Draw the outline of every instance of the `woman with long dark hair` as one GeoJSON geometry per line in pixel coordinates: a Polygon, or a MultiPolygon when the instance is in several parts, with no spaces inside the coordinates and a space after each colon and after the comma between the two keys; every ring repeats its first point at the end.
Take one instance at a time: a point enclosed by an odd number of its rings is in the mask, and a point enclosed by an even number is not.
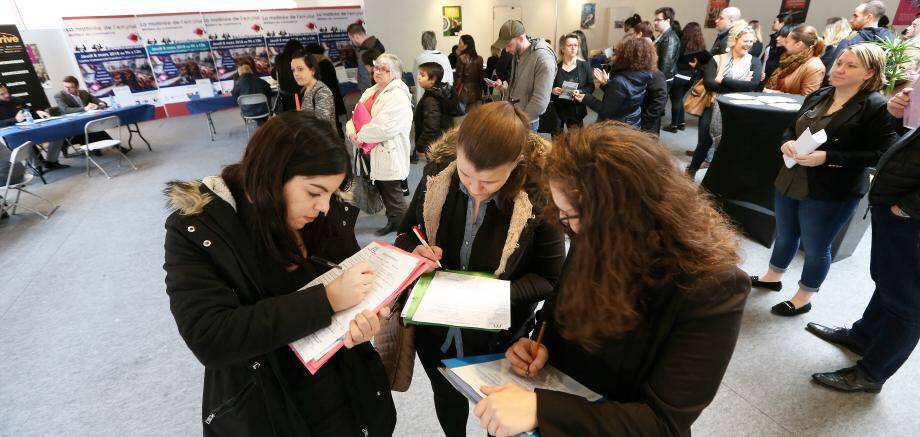
{"type": "Polygon", "coordinates": [[[539,187],[549,142],[532,132],[526,115],[510,103],[504,101],[484,104],[471,111],[457,129],[447,132],[429,149],[430,160],[399,230],[396,246],[428,259],[429,271],[434,270],[438,261],[447,269],[489,273],[511,282],[511,328],[498,332],[431,326],[416,326],[414,341],[418,356],[431,383],[435,410],[443,433],[448,437],[465,436],[469,407],[467,399],[453,387],[439,371],[443,359],[503,352],[513,341],[532,329],[535,307],[552,291],[565,257],[564,237],[561,232],[541,217],[540,212],[546,201],[539,187]],[[415,226],[421,227],[433,247],[421,246],[411,230],[415,226]]]}
{"type": "Polygon", "coordinates": [[[302,44],[297,39],[290,39],[285,45],[281,53],[276,56],[273,64],[274,68],[271,74],[278,84],[278,96],[280,107],[280,112],[289,111],[296,108],[294,99],[294,95],[299,92],[300,87],[294,79],[290,66],[295,53],[303,50],[302,44]]]}
{"type": "Polygon", "coordinates": [[[455,90],[459,94],[461,101],[465,103],[468,111],[481,102],[483,78],[483,58],[479,56],[476,50],[475,42],[471,35],[465,34],[460,37],[458,44],[458,50],[460,54],[457,61],[455,77],[455,90]]]}
{"type": "Polygon", "coordinates": [[[738,267],[740,240],[706,196],[674,166],[672,156],[654,137],[612,121],[569,131],[556,138],[544,171],[552,201],[544,216],[555,221],[571,237],[571,247],[555,294],[549,296],[537,318],[546,324],[541,346],[525,336],[505,352],[513,371],[523,378],[536,377],[547,362],[604,397],[604,401],[592,403],[580,397],[549,390],[528,391],[512,383],[480,389],[487,395],[473,411],[491,435],[513,435],[538,428],[540,435],[614,436],[625,435],[689,435],[693,422],[713,399],[733,353],[750,284],[738,267]]]}
{"type": "Polygon", "coordinates": [[[302,287],[330,268],[316,259],[340,262],[359,250],[353,230],[358,210],[339,199],[339,192],[350,184],[350,160],[342,142],[328,122],[302,112],[288,112],[272,118],[253,134],[241,162],[226,167],[220,177],[208,177],[201,181],[171,182],[165,191],[172,211],[166,222],[165,257],[166,287],[178,331],[192,352],[204,366],[204,388],[201,417],[206,437],[281,435],[317,436],[338,435],[391,435],[395,426],[395,409],[383,365],[369,341],[379,330],[381,314],[364,311],[353,319],[343,347],[314,374],[309,373],[288,344],[330,325],[333,314],[359,304],[370,289],[375,276],[371,265],[365,262],[345,270],[340,277],[325,286],[302,287]]]}
{"type": "Polygon", "coordinates": [[[683,29],[681,39],[682,52],[678,60],[677,71],[669,93],[671,105],[671,124],[662,130],[674,133],[685,128],[685,114],[683,106],[683,100],[691,85],[702,76],[702,68],[713,58],[706,47],[701,26],[696,22],[690,22],[683,29]]]}

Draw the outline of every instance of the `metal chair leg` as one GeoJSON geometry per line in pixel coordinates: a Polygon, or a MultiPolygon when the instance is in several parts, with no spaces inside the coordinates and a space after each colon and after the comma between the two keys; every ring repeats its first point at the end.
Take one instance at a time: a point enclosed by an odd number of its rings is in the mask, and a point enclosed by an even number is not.
{"type": "Polygon", "coordinates": [[[121,156],[121,157],[125,159],[132,168],[136,171],[138,170],[138,169],[134,163],[119,149],[115,148],[121,156]]]}

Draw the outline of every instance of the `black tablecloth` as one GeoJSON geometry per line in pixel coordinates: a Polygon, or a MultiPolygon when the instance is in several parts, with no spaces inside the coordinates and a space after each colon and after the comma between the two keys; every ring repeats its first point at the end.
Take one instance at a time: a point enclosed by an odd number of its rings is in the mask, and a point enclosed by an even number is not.
{"type": "MultiPolygon", "coordinates": [[[[715,199],[724,212],[729,215],[746,235],[767,247],[771,246],[774,238],[775,224],[773,212],[774,188],[773,183],[783,161],[780,149],[782,133],[794,120],[797,110],[776,108],[768,105],[752,105],[736,104],[729,95],[718,97],[722,119],[722,138],[711,164],[702,181],[702,186],[714,195],[715,199]]],[[[804,100],[803,96],[782,94],[781,96],[795,99],[800,105],[804,100]]],[[[742,93],[748,96],[777,96],[777,94],[755,93],[742,93]]]]}

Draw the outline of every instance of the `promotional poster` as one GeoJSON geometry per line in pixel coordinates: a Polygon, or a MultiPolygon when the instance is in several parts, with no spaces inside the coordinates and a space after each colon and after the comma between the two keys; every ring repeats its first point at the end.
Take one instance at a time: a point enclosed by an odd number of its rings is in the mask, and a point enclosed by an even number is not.
{"type": "Polygon", "coordinates": [[[274,62],[275,56],[282,52],[284,45],[290,40],[297,40],[303,45],[319,43],[318,29],[314,10],[302,8],[297,9],[262,10],[263,30],[268,48],[269,58],[274,62]]]}
{"type": "Polygon", "coordinates": [[[42,83],[38,76],[31,62],[29,54],[22,39],[17,27],[11,25],[0,25],[0,76],[3,82],[7,84],[9,91],[13,97],[23,99],[33,107],[37,109],[46,109],[49,105],[47,98],[42,87],[42,83]]]}
{"type": "MultiPolygon", "coordinates": [[[[364,23],[362,10],[359,6],[350,7],[321,9],[315,9],[320,42],[326,48],[326,54],[337,68],[347,71],[349,77],[353,77],[358,61],[355,49],[349,39],[346,31],[348,26],[353,23],[364,23]]],[[[340,80],[345,79],[340,76],[340,80]]]]}
{"type": "Polygon", "coordinates": [[[98,97],[112,97],[115,93],[115,87],[125,91],[118,104],[148,104],[160,105],[157,90],[157,85],[134,16],[111,16],[107,17],[63,18],[64,29],[84,82],[89,92],[98,97]]]}
{"type": "Polygon", "coordinates": [[[170,104],[200,97],[200,91],[196,81],[203,79],[210,80],[214,85],[218,83],[217,72],[205,31],[201,13],[165,14],[136,16],[142,39],[146,47],[155,79],[160,91],[160,98],[167,106],[170,113],[170,104]]]}
{"type": "Polygon", "coordinates": [[[211,48],[216,65],[217,75],[223,90],[228,92],[232,89],[237,70],[237,65],[245,63],[251,66],[254,74],[266,78],[270,77],[271,67],[262,30],[262,22],[260,13],[256,10],[249,11],[213,12],[203,13],[205,29],[211,48]]]}

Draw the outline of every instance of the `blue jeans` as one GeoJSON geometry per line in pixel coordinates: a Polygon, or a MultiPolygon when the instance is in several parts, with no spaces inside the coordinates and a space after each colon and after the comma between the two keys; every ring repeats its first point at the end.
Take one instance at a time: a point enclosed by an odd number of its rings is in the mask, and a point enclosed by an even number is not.
{"type": "Polygon", "coordinates": [[[920,259],[920,218],[900,218],[891,213],[888,206],[872,206],[872,241],[870,271],[876,287],[861,319],[854,323],[850,331],[851,338],[865,346],[865,354],[856,364],[862,373],[874,382],[884,383],[908,358],[920,339],[920,259]]]}
{"type": "Polygon", "coordinates": [[[707,158],[711,147],[713,143],[713,139],[710,133],[710,126],[713,114],[713,107],[711,107],[705,109],[699,119],[698,128],[698,143],[694,152],[689,168],[693,170],[698,170],[702,164],[707,158]]]}
{"type": "Polygon", "coordinates": [[[800,289],[816,293],[828,274],[831,263],[831,246],[836,236],[852,215],[859,202],[858,198],[841,201],[807,200],[795,200],[776,190],[774,208],[777,234],[770,262],[770,269],[776,272],[784,272],[795,256],[801,242],[806,252],[804,266],[799,284],[800,289]]]}
{"type": "Polygon", "coordinates": [[[537,132],[539,128],[539,119],[531,123],[531,127],[532,131],[537,132]]]}

